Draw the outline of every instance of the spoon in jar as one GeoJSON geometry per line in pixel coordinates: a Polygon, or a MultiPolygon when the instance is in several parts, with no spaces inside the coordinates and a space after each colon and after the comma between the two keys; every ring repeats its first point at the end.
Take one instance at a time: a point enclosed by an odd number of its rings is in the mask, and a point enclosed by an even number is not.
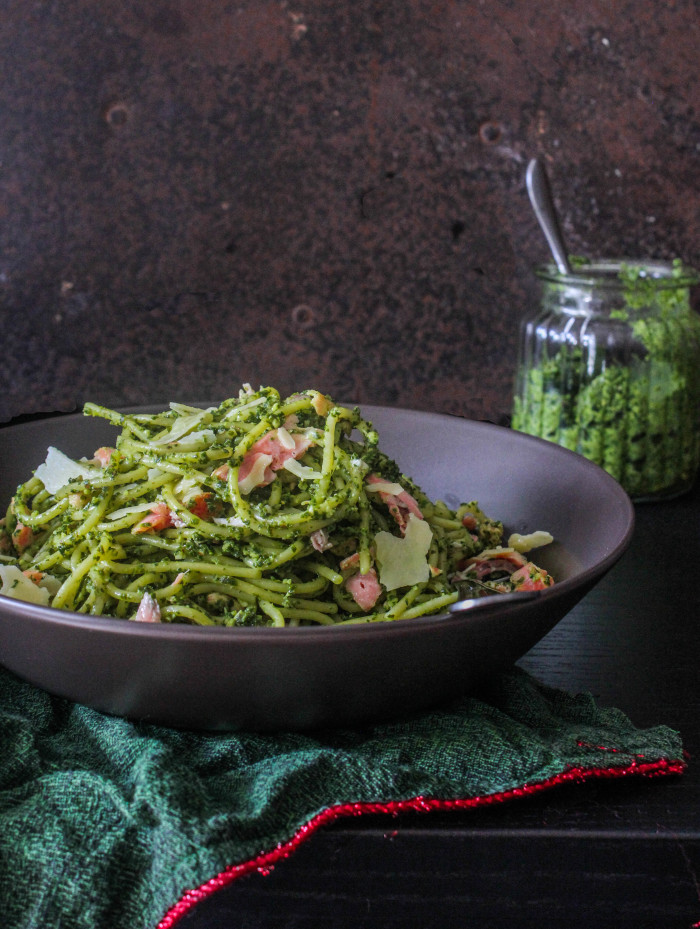
{"type": "Polygon", "coordinates": [[[570,275],[572,271],[568,256],[557,213],[555,208],[547,175],[544,165],[540,159],[536,158],[530,161],[526,174],[526,185],[531,204],[539,223],[546,238],[558,270],[561,274],[570,275]]]}

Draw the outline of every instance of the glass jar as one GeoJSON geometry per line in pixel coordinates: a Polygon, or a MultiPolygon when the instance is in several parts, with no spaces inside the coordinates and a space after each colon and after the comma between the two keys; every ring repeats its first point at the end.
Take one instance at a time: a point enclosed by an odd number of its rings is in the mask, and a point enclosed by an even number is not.
{"type": "Polygon", "coordinates": [[[594,262],[577,262],[571,275],[561,274],[553,266],[537,270],[542,286],[542,307],[522,323],[512,427],[549,440],[584,455],[607,470],[635,500],[654,500],[676,496],[691,488],[700,462],[700,317],[690,306],[690,288],[699,281],[697,274],[679,263],[606,260],[594,262]]]}

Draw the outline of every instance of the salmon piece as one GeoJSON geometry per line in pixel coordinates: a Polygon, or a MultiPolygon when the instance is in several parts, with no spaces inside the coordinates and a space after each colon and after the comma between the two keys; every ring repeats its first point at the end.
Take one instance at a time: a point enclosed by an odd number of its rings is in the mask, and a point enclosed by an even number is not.
{"type": "Polygon", "coordinates": [[[356,603],[366,612],[372,610],[381,594],[382,590],[381,586],[374,568],[370,568],[370,571],[366,574],[357,573],[348,578],[345,582],[345,587],[348,592],[356,603]]]}
{"type": "Polygon", "coordinates": [[[195,496],[189,506],[190,513],[201,519],[210,521],[216,516],[221,515],[222,509],[221,502],[211,499],[214,494],[207,492],[195,496]]]}
{"type": "Polygon", "coordinates": [[[161,612],[157,601],[149,592],[144,593],[136,613],[133,618],[133,621],[149,623],[161,623],[161,612]]]}
{"type": "Polygon", "coordinates": [[[282,468],[290,458],[299,459],[313,443],[307,435],[289,433],[286,429],[281,436],[279,430],[271,430],[256,441],[244,457],[239,470],[238,479],[241,492],[247,493],[256,487],[268,486],[275,478],[275,472],[282,468]],[[260,467],[259,462],[264,456],[269,459],[265,464],[264,469],[260,467]],[[252,475],[252,482],[245,479],[252,475]]]}
{"type": "Polygon", "coordinates": [[[311,404],[316,413],[320,416],[326,416],[329,411],[333,408],[334,404],[324,395],[316,391],[314,391],[311,398],[311,404]]]}
{"type": "Polygon", "coordinates": [[[34,540],[34,533],[32,529],[18,521],[12,533],[12,542],[16,550],[20,553],[30,546],[34,540]]]}
{"type": "Polygon", "coordinates": [[[43,572],[37,570],[27,569],[22,572],[26,577],[34,583],[38,585],[45,575],[43,572]]]}
{"type": "Polygon", "coordinates": [[[473,568],[472,573],[478,580],[496,571],[505,571],[510,574],[525,566],[527,562],[523,555],[515,551],[498,551],[494,550],[490,552],[484,552],[478,555],[463,560],[457,565],[459,572],[468,568],[473,568]]]}
{"type": "Polygon", "coordinates": [[[160,531],[178,525],[173,519],[171,509],[164,503],[160,502],[154,504],[149,514],[132,527],[131,532],[137,534],[155,531],[160,531]]]}
{"type": "Polygon", "coordinates": [[[356,552],[344,558],[340,561],[339,566],[341,573],[351,568],[359,566],[360,557],[359,552],[356,552]]]}
{"type": "Polygon", "coordinates": [[[327,531],[324,529],[319,529],[312,533],[309,538],[314,549],[319,552],[322,552],[332,548],[332,543],[329,538],[327,531]]]}
{"type": "Polygon", "coordinates": [[[522,591],[546,589],[553,584],[553,579],[545,570],[538,567],[531,562],[529,562],[513,573],[510,578],[514,590],[522,590],[522,591]]]}
{"type": "Polygon", "coordinates": [[[104,469],[109,465],[112,455],[117,450],[112,447],[99,447],[94,453],[93,457],[104,469]]]}
{"type": "MultiPolygon", "coordinates": [[[[388,508],[390,513],[398,525],[403,536],[407,527],[409,515],[413,514],[420,519],[424,519],[423,515],[415,498],[408,491],[403,490],[400,494],[396,495],[383,491],[379,491],[379,496],[388,508]]],[[[369,474],[366,479],[369,484],[386,483],[386,480],[374,474],[369,474]]]]}

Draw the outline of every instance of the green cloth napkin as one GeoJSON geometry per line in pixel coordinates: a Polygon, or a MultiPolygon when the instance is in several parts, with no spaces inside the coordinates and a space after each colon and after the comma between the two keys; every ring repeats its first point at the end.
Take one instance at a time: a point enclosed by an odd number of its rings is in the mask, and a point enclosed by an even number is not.
{"type": "Polygon", "coordinates": [[[82,929],[169,929],[190,904],[240,874],[284,857],[315,828],[339,816],[388,810],[464,808],[527,794],[566,781],[589,777],[677,773],[684,768],[679,734],[661,726],[640,731],[617,709],[600,709],[589,695],[572,696],[543,686],[517,668],[499,678],[482,699],[468,698],[397,723],[308,734],[214,734],[179,731],[114,718],[49,695],[0,669],[0,911],[3,927],[82,929]]]}

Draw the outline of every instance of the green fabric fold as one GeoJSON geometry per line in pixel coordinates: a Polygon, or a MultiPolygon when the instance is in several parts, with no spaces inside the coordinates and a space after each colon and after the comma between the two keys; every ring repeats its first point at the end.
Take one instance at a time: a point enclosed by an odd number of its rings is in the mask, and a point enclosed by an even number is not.
{"type": "Polygon", "coordinates": [[[300,734],[202,733],[173,730],[114,718],[49,695],[0,669],[0,910],[4,927],[152,929],[190,888],[197,888],[229,867],[246,862],[292,839],[304,825],[327,809],[349,804],[396,803],[417,798],[456,800],[506,793],[524,785],[541,785],[568,771],[633,773],[657,762],[681,762],[681,736],[664,726],[638,730],[620,710],[599,708],[590,695],[572,695],[543,686],[518,668],[503,675],[479,699],[466,697],[448,706],[401,721],[367,727],[300,734]]]}

